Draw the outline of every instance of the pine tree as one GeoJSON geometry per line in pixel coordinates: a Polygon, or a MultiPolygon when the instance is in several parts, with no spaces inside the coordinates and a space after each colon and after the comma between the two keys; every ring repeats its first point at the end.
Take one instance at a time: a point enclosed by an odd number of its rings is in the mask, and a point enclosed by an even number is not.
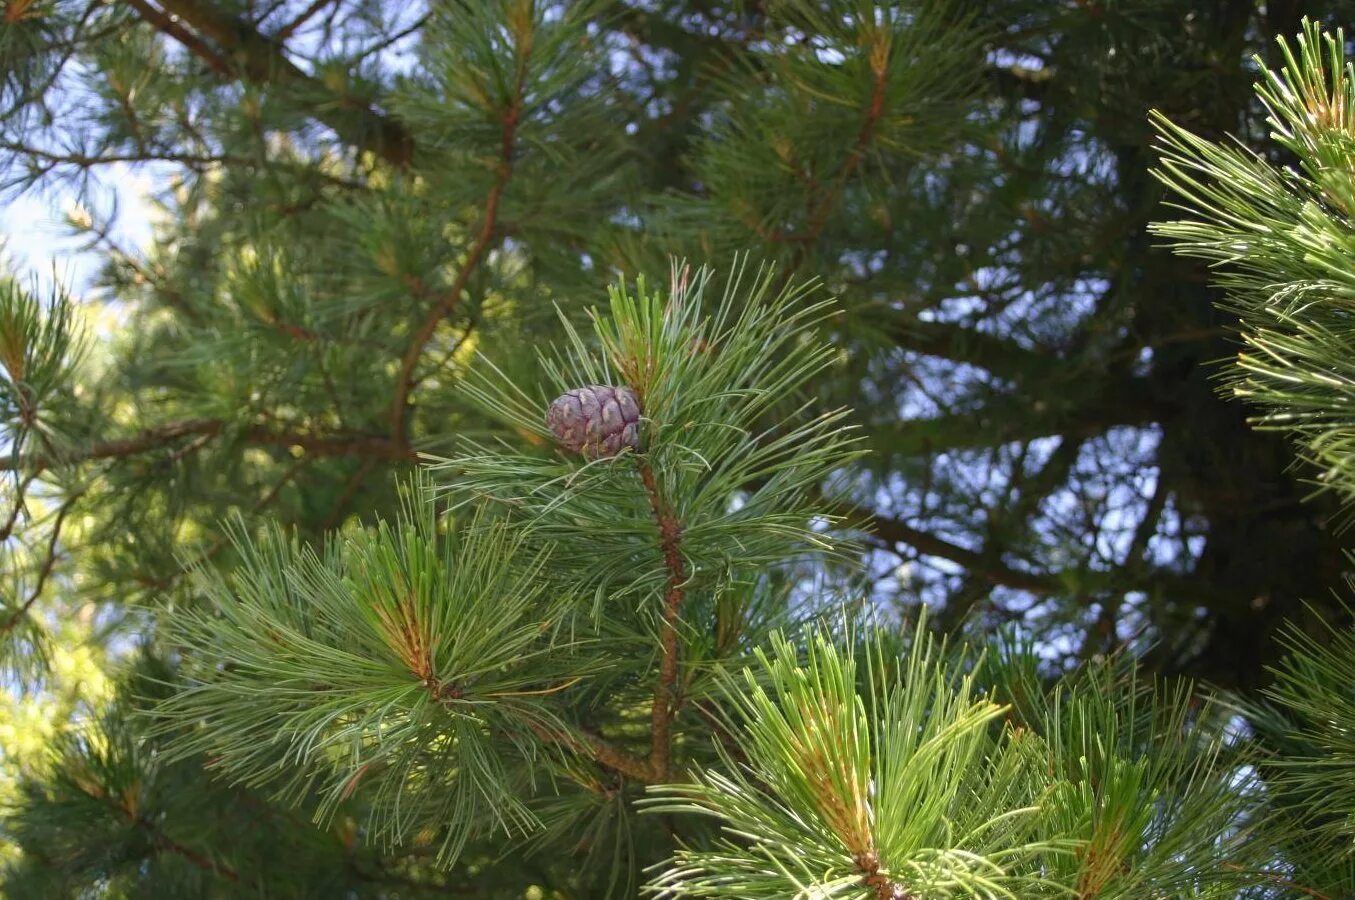
{"type": "MultiPolygon", "coordinates": [[[[95,291],[122,320],[115,329],[53,287],[6,281],[0,327],[8,450],[5,663],[70,726],[8,786],[6,895],[597,896],[652,889],[695,896],[1280,896],[1349,882],[1303,820],[1280,829],[1269,750],[1240,743],[1223,708],[1176,681],[1156,683],[1123,655],[1145,643],[1147,669],[1251,686],[1284,650],[1271,634],[1342,578],[1340,542],[1287,466],[1286,442],[1248,434],[1240,405],[1214,395],[1209,364],[1224,344],[1200,266],[1154,250],[1143,226],[1156,211],[1145,110],[1154,105],[1206,135],[1261,136],[1246,95],[1250,41],[1298,27],[1289,4],[1041,4],[538,5],[520,0],[452,5],[11,2],[0,30],[7,188],[73,192],[70,226],[106,263],[95,291]],[[123,244],[98,175],[128,162],[157,177],[155,235],[144,253],[123,244]],[[63,703],[69,647],[116,658],[124,671],[112,702],[63,703]],[[609,311],[586,312],[618,274],[667,271],[670,256],[718,260],[720,272],[616,289],[609,311]],[[555,441],[600,399],[617,402],[609,439],[555,441]],[[928,634],[963,630],[977,649],[948,651],[928,634]],[[738,248],[777,263],[766,271],[728,262],[738,248]],[[534,347],[563,336],[563,355],[536,358],[534,347]],[[1019,635],[992,644],[992,627],[1014,621],[1019,635]],[[921,601],[938,611],[898,627],[921,601]]],[[[1277,733],[1321,746],[1326,721],[1280,681],[1277,733]]]]}

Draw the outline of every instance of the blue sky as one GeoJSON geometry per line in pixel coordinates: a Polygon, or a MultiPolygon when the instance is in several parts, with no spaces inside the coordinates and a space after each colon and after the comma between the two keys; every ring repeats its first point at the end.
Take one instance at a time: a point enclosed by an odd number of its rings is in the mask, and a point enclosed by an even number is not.
{"type": "MultiPolygon", "coordinates": [[[[46,288],[56,281],[80,299],[96,299],[88,294],[98,268],[99,254],[81,249],[86,241],[76,235],[67,221],[68,215],[81,209],[73,186],[55,182],[51,188],[30,190],[6,198],[0,205],[0,250],[5,266],[22,280],[34,277],[46,288]]],[[[153,187],[149,174],[122,163],[114,163],[93,174],[85,201],[102,221],[116,209],[110,233],[127,250],[144,250],[149,244],[153,211],[146,198],[153,187]]]]}

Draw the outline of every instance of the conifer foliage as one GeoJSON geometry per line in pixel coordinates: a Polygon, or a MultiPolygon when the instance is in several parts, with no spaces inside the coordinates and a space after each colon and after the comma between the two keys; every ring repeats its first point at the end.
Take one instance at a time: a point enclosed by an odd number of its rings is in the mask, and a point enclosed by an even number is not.
{"type": "MultiPolygon", "coordinates": [[[[1355,461],[1351,415],[1352,387],[1351,351],[1355,341],[1350,315],[1355,253],[1355,176],[1355,63],[1350,60],[1344,31],[1326,32],[1306,19],[1296,41],[1278,40],[1284,65],[1277,71],[1264,71],[1255,93],[1266,109],[1272,142],[1298,164],[1284,166],[1232,144],[1210,142],[1158,115],[1162,162],[1157,174],[1175,193],[1190,218],[1162,223],[1155,228],[1179,253],[1211,260],[1228,309],[1238,314],[1243,346],[1229,372],[1228,390],[1257,409],[1256,427],[1283,431],[1293,438],[1316,492],[1334,492],[1347,510],[1355,494],[1355,461]]],[[[1349,894],[1355,873],[1355,796],[1350,791],[1355,730],[1355,630],[1329,625],[1307,630],[1289,627],[1285,639],[1288,654],[1278,666],[1265,703],[1252,707],[1252,719],[1270,752],[1262,769],[1273,799],[1273,834],[1294,862],[1302,880],[1327,897],[1349,894]]]]}
{"type": "Polygon", "coordinates": [[[1276,652],[1270,633],[1310,589],[1340,580],[1339,536],[1276,463],[1275,446],[1245,431],[1200,375],[1209,305],[1189,264],[1149,248],[1139,229],[1154,203],[1140,100],[1162,101],[1160,177],[1193,216],[1158,228],[1179,252],[1212,262],[1249,346],[1230,385],[1297,441],[1331,491],[1353,499],[1348,350],[1355,89],[1342,38],[1310,25],[1258,90],[1275,135],[1274,157],[1213,140],[1247,114],[1234,100],[1244,44],[1284,18],[1288,4],[1203,4],[1183,21],[1178,3],[644,3],[9,0],[0,24],[0,189],[70,191],[70,229],[105,262],[95,284],[113,319],[44,282],[0,279],[1,663],[14,696],[50,712],[37,739],[0,731],[0,892],[12,897],[697,897],[870,899],[1355,897],[1350,775],[1355,640],[1344,626],[1295,622],[1265,694],[1223,695],[1177,676],[1198,671],[1250,687],[1276,652]],[[146,247],[124,246],[95,174],[130,164],[156,178],[146,247]],[[69,690],[94,668],[118,674],[110,697],[69,690]],[[1179,104],[1209,135],[1169,125],[1179,104]]]}
{"type": "MultiPolygon", "coordinates": [[[[607,313],[594,313],[594,339],[572,330],[561,352],[545,357],[546,389],[519,387],[486,361],[466,384],[487,411],[543,444],[550,436],[545,399],[571,384],[626,386],[644,411],[637,447],[601,457],[572,442],[548,454],[470,445],[412,483],[402,516],[310,548],[276,530],[237,537],[241,563],[227,576],[202,569],[204,604],[170,617],[168,639],[183,659],[180,688],[154,709],[174,759],[210,758],[213,774],[328,820],[353,800],[363,806],[363,834],[392,848],[434,834],[435,864],[453,868],[472,841],[535,844],[561,838],[561,796],[575,795],[576,828],[618,798],[646,812],[612,839],[663,845],[662,815],[682,845],[669,864],[656,864],[651,890],[670,896],[1018,897],[1079,891],[1085,896],[1128,897],[1169,890],[1223,898],[1265,871],[1244,826],[1251,802],[1241,761],[1226,751],[1222,717],[1207,707],[1192,710],[1190,688],[1163,693],[1137,684],[1132,671],[1080,674],[1048,690],[1028,649],[971,661],[939,652],[919,629],[901,643],[867,628],[856,638],[840,602],[824,588],[793,603],[765,596],[775,577],[835,550],[822,531],[819,491],[857,452],[840,413],[819,414],[794,399],[830,356],[811,326],[833,308],[777,286],[775,270],[736,267],[715,295],[712,272],[675,268],[668,289],[616,286],[607,313]],[[806,617],[850,626],[795,628],[806,617]],[[701,820],[714,819],[722,836],[705,835],[701,820]],[[750,594],[765,616],[746,615],[750,594]]],[[[633,890],[625,870],[611,872],[613,889],[633,890]]]]}
{"type": "MultiPolygon", "coordinates": [[[[705,302],[711,272],[675,273],[672,293],[644,285],[614,290],[610,314],[596,317],[597,341],[577,335],[548,365],[551,394],[570,384],[626,384],[646,410],[638,448],[598,459],[576,444],[548,454],[472,446],[432,468],[412,484],[400,518],[334,538],[326,548],[312,550],[274,529],[257,541],[239,536],[241,563],[228,577],[202,572],[208,604],[173,617],[170,640],[181,652],[187,686],[159,708],[181,754],[204,754],[230,780],[294,801],[318,795],[317,811],[326,817],[352,797],[370,797],[370,833],[398,845],[425,831],[438,834],[438,862],[454,864],[469,838],[533,839],[545,824],[536,803],[573,770],[577,791],[595,790],[603,804],[609,791],[670,781],[709,738],[698,714],[712,676],[763,636],[736,605],[769,590],[770,572],[828,548],[804,495],[852,457],[852,441],[838,414],[803,416],[794,396],[827,358],[808,326],[830,307],[799,302],[801,291],[775,291],[772,270],[732,274],[717,303],[705,302]]],[[[472,389],[490,411],[545,442],[547,403],[499,376],[487,362],[472,389]]]]}

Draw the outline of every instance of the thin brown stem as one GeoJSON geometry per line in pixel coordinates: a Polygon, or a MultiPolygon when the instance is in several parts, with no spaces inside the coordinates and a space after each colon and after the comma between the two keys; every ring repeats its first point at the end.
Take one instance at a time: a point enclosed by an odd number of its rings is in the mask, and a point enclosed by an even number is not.
{"type": "Polygon", "coordinates": [[[215,860],[178,842],[171,838],[151,822],[143,818],[137,820],[137,824],[151,834],[153,844],[159,851],[172,853],[199,868],[238,883],[242,880],[239,872],[226,864],[215,860]]]}
{"type": "Polygon", "coordinates": [[[125,820],[148,833],[157,852],[168,852],[180,857],[196,867],[238,883],[242,880],[239,871],[223,863],[218,862],[176,841],[151,819],[140,812],[135,803],[113,798],[98,784],[89,784],[79,787],[84,794],[111,809],[125,820]]]}
{"type": "Polygon", "coordinates": [[[377,464],[377,460],[369,458],[363,461],[347,482],[344,489],[320,528],[326,531],[336,526],[342,518],[344,511],[357,493],[368,476],[377,464]]]}
{"type": "Polygon", "coordinates": [[[64,502],[57,513],[48,542],[44,562],[38,574],[36,583],[26,600],[22,604],[0,627],[0,634],[9,634],[26,615],[42,594],[48,579],[55,566],[58,556],[57,547],[64,522],[68,514],[79,494],[75,494],[64,502]]]}
{"type": "MultiPolygon", "coordinates": [[[[1300,884],[1277,873],[1271,872],[1258,873],[1261,877],[1274,883],[1296,891],[1317,900],[1333,900],[1327,895],[1317,890],[1300,884]]],[[[1221,865],[1225,869],[1236,872],[1250,872],[1250,870],[1236,864],[1226,862],[1221,865]]]]}
{"type": "Polygon", "coordinates": [[[514,96],[503,114],[498,164],[495,179],[487,195],[482,223],[453,284],[440,298],[421,323],[402,358],[396,382],[396,391],[391,410],[391,438],[403,446],[408,444],[408,415],[409,397],[416,383],[415,369],[438,325],[459,303],[471,276],[485,256],[497,236],[499,207],[503,193],[511,176],[514,141],[521,114],[525,87],[526,67],[524,60],[519,63],[514,96]]]}
{"type": "Polygon", "coordinates": [[[285,25],[274,35],[274,39],[280,42],[285,40],[301,28],[315,15],[335,0],[315,0],[291,21],[285,25]]]}
{"type": "Polygon", "coordinates": [[[8,518],[0,530],[0,541],[8,540],[19,517],[25,508],[26,502],[26,491],[39,473],[31,472],[16,484],[14,506],[8,518]]]}
{"type": "Polygon", "coordinates": [[[625,751],[595,733],[580,729],[575,733],[550,728],[540,722],[528,721],[529,726],[536,735],[546,742],[558,745],[591,759],[602,766],[640,783],[660,783],[653,776],[653,771],[648,761],[625,751]]]}
{"type": "MultiPolygon", "coordinates": [[[[158,579],[139,578],[140,583],[147,588],[162,590],[167,589],[185,576],[196,567],[210,561],[229,544],[226,535],[218,535],[193,561],[186,565],[178,566],[170,576],[158,579]]],[[[257,501],[251,506],[251,514],[260,512],[276,500],[285,486],[302,470],[307,460],[303,458],[295,461],[275,484],[257,501]]]]}
{"type": "Polygon", "coordinates": [[[781,278],[787,282],[805,260],[813,246],[819,239],[837,202],[852,176],[864,160],[884,111],[886,96],[888,52],[887,46],[882,52],[874,53],[872,90],[865,117],[854,142],[837,176],[828,188],[819,192],[817,200],[811,195],[804,234],[798,236],[782,235],[782,239],[788,242],[793,239],[796,245],[790,262],[781,278]]]}
{"type": "Polygon", "coordinates": [[[679,623],[681,606],[687,579],[686,566],[681,550],[682,526],[661,494],[653,471],[646,460],[639,463],[640,473],[659,532],[661,549],[668,575],[663,604],[660,640],[661,648],[660,669],[651,708],[651,747],[649,762],[652,777],[660,783],[669,780],[671,762],[672,722],[680,702],[677,689],[680,663],[679,623]]]}

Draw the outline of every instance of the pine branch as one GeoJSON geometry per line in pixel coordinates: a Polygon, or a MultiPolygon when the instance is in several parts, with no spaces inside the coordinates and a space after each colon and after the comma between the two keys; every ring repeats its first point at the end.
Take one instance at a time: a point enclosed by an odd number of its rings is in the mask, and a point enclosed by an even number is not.
{"type": "Polygon", "coordinates": [[[171,853],[198,868],[236,883],[241,882],[241,875],[237,870],[223,863],[219,863],[171,838],[153,821],[128,804],[128,799],[110,797],[103,788],[74,779],[70,782],[86,796],[111,810],[129,823],[146,832],[157,851],[171,853]]]}
{"type": "Polygon", "coordinates": [[[654,780],[660,783],[669,781],[672,721],[680,702],[677,692],[680,649],[678,627],[687,574],[681,551],[682,527],[659,491],[653,471],[647,462],[639,462],[639,469],[660,535],[660,544],[668,573],[661,630],[661,656],[660,669],[651,709],[651,747],[649,764],[654,780]]]}
{"type": "Polygon", "coordinates": [[[1058,361],[1050,351],[1028,349],[1013,340],[951,322],[926,321],[917,319],[906,319],[894,322],[887,333],[902,349],[976,366],[1002,378],[1027,383],[1056,369],[1058,361]]]}
{"type": "Polygon", "coordinates": [[[144,20],[161,32],[174,39],[202,61],[213,71],[224,76],[233,75],[233,68],[230,62],[219,54],[203,40],[181,25],[176,17],[167,14],[145,0],[128,0],[128,4],[144,20]]]}
{"type": "Polygon", "coordinates": [[[312,106],[314,115],[335,130],[346,142],[376,155],[397,168],[406,168],[413,162],[415,139],[402,123],[373,107],[368,99],[342,92],[335,92],[304,72],[288,59],[282,43],[258,31],[245,22],[211,4],[192,0],[161,0],[162,12],[143,0],[130,0],[145,21],[182,44],[220,74],[243,77],[258,84],[272,84],[313,95],[334,97],[336,103],[312,106]],[[225,53],[220,55],[203,40],[202,35],[216,43],[225,53]],[[197,35],[182,27],[181,22],[192,26],[197,35]]]}
{"type": "MultiPolygon", "coordinates": [[[[87,448],[60,455],[11,458],[0,460],[0,471],[16,470],[41,472],[53,467],[87,461],[130,456],[159,448],[184,437],[205,435],[213,437],[226,433],[229,423],[219,419],[190,419],[148,428],[132,438],[99,442],[87,448]]],[[[240,433],[247,443],[276,446],[298,446],[308,453],[320,457],[356,456],[396,462],[417,462],[417,454],[407,446],[402,446],[382,435],[327,435],[314,433],[273,431],[261,426],[251,426],[240,433]]]]}
{"type": "Polygon", "coordinates": [[[617,747],[601,736],[589,731],[580,729],[577,736],[563,731],[551,729],[538,722],[532,721],[528,723],[534,733],[544,741],[562,746],[581,755],[592,759],[599,764],[640,783],[647,784],[662,783],[655,776],[651,765],[648,760],[637,757],[617,747]]]}
{"type": "Polygon", "coordinates": [[[408,399],[416,383],[414,372],[418,362],[441,321],[453,310],[460,299],[472,274],[485,256],[496,236],[499,204],[512,172],[514,141],[521,114],[526,84],[527,67],[525,56],[519,59],[514,95],[502,118],[500,150],[495,180],[486,197],[483,221],[469,252],[454,282],[427,314],[402,358],[397,380],[397,388],[391,411],[392,439],[403,446],[408,444],[408,399]]]}
{"type": "Polygon", "coordinates": [[[884,110],[889,70],[890,45],[885,31],[876,31],[874,39],[869,48],[873,80],[870,99],[863,122],[840,172],[830,189],[811,208],[805,235],[801,238],[787,271],[787,276],[801,264],[811,248],[820,238],[833,209],[851,177],[864,159],[884,110]]]}
{"type": "Polygon", "coordinates": [[[327,173],[306,163],[227,154],[173,152],[146,147],[132,153],[118,152],[97,155],[81,152],[61,152],[12,141],[0,141],[0,149],[44,163],[40,170],[47,172],[59,166],[67,166],[84,169],[120,163],[164,162],[180,164],[198,171],[211,166],[235,166],[260,170],[279,170],[315,179],[334,186],[352,189],[366,188],[362,182],[327,173]]]}
{"type": "MultiPolygon", "coordinates": [[[[999,564],[1009,528],[1024,528],[1051,492],[1066,481],[1081,454],[1086,440],[1064,438],[1039,470],[1028,477],[1014,478],[1008,485],[1009,496],[997,507],[998,513],[990,518],[985,533],[982,556],[999,564]],[[1014,502],[1010,495],[1011,491],[1020,491],[1014,502]]],[[[980,571],[970,571],[958,589],[948,599],[939,620],[952,629],[963,621],[975,605],[988,595],[992,582],[980,571]]],[[[1023,463],[1016,468],[1023,471],[1023,463]]]]}
{"type": "Polygon", "coordinates": [[[0,542],[8,540],[19,517],[22,513],[26,505],[26,491],[40,473],[36,472],[29,472],[23,479],[16,484],[14,504],[9,516],[0,528],[0,542]]]}
{"type": "Polygon", "coordinates": [[[885,458],[908,456],[993,446],[1057,435],[1069,438],[1094,438],[1117,426],[1143,426],[1171,418],[1180,411],[1172,398],[1158,396],[1158,389],[1149,378],[1129,378],[1122,381],[1100,381],[1086,380],[1064,385],[1060,393],[1054,393],[1061,385],[1042,385],[1041,396],[1034,398],[1017,394],[996,396],[978,412],[957,412],[933,417],[897,420],[866,426],[874,451],[885,458]]]}
{"type": "Polygon", "coordinates": [[[908,544],[924,554],[953,561],[992,584],[1024,590],[1039,594],[1054,594],[1066,591],[1068,585],[1057,576],[1023,571],[1008,566],[984,553],[966,548],[926,531],[914,527],[898,519],[873,514],[864,516],[857,514],[853,519],[865,530],[892,544],[908,544]]]}
{"type": "Polygon", "coordinates": [[[144,817],[138,817],[135,821],[136,825],[150,833],[154,845],[159,851],[172,853],[204,871],[223,877],[232,882],[239,883],[241,879],[240,872],[224,863],[215,861],[204,855],[172,839],[152,822],[144,817]]]}
{"type": "Polygon", "coordinates": [[[291,21],[276,32],[273,37],[275,41],[282,42],[292,35],[323,9],[336,0],[314,0],[311,4],[291,21]]]}
{"type": "Polygon", "coordinates": [[[949,560],[958,564],[989,583],[1042,595],[1058,595],[1077,590],[1083,593],[1141,591],[1171,595],[1193,596],[1202,600],[1216,596],[1215,590],[1184,573],[1156,568],[1128,574],[1120,570],[1095,570],[1060,572],[1030,572],[1014,568],[984,553],[966,548],[895,518],[842,510],[853,525],[873,534],[885,542],[908,544],[923,554],[949,560]]]}
{"type": "Polygon", "coordinates": [[[375,459],[369,458],[364,460],[349,479],[321,526],[321,531],[327,531],[336,527],[341,519],[346,508],[361,488],[365,480],[378,463],[375,459]]]}
{"type": "Polygon", "coordinates": [[[49,539],[43,564],[39,571],[36,583],[27,598],[0,627],[0,635],[9,634],[24,618],[42,594],[48,579],[55,566],[58,557],[57,546],[65,519],[80,494],[76,494],[67,499],[60,508],[54,521],[49,539]]]}
{"type": "Polygon", "coordinates": [[[349,61],[350,66],[356,68],[363,62],[371,57],[381,53],[419,31],[427,24],[431,17],[431,13],[426,13],[414,20],[411,24],[397,32],[384,38],[356,53],[349,61]]]}

